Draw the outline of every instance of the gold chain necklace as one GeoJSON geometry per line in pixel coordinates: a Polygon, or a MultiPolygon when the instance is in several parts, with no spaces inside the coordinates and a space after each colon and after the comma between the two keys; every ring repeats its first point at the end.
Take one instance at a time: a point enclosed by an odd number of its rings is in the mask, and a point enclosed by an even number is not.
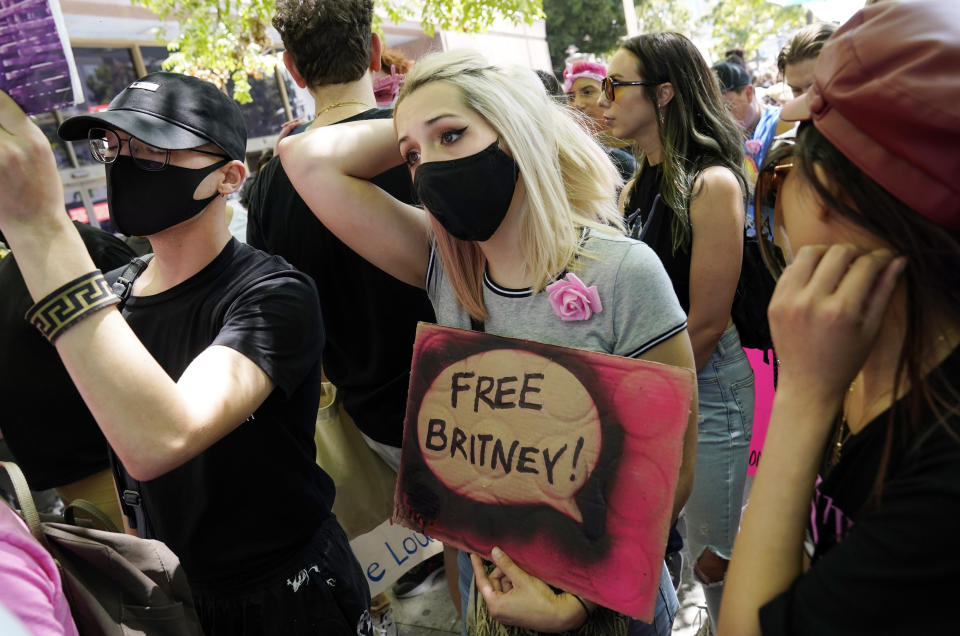
{"type": "MultiPolygon", "coordinates": [[[[859,376],[851,382],[851,383],[841,407],[841,411],[838,416],[836,430],[833,442],[830,448],[830,466],[836,466],[841,457],[844,446],[853,434],[848,422],[848,415],[849,409],[848,404],[855,389],[859,376]]],[[[938,349],[946,344],[952,345],[957,331],[951,326],[945,329],[943,333],[939,334],[934,345],[938,349]]],[[[865,406],[861,404],[860,417],[870,413],[868,406],[874,406],[893,392],[893,388],[873,399],[869,405],[865,406]]],[[[893,396],[888,408],[892,408],[899,397],[893,396]]],[[[948,350],[952,351],[953,346],[948,346],[948,350]]],[[[905,389],[901,388],[901,396],[905,389]]],[[[938,360],[937,365],[943,360],[938,360]]]]}
{"type": "Polygon", "coordinates": [[[848,391],[841,405],[841,409],[837,421],[836,431],[830,454],[830,466],[836,466],[839,462],[845,444],[852,434],[848,421],[849,403],[854,392],[858,377],[854,379],[849,386],[848,391]]]}
{"type": "Polygon", "coordinates": [[[315,117],[318,117],[328,111],[334,109],[350,105],[358,105],[363,106],[369,109],[373,108],[367,104],[363,102],[350,100],[351,101],[346,101],[336,102],[327,106],[316,112],[315,117]]]}
{"type": "Polygon", "coordinates": [[[851,437],[851,430],[847,422],[846,416],[841,413],[838,423],[834,442],[831,453],[830,465],[835,466],[839,463],[845,443],[851,437]]]}

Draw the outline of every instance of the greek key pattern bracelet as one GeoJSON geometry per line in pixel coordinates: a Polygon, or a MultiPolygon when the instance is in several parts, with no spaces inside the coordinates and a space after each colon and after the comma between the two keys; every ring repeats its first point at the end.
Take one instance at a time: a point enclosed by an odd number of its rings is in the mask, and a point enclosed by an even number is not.
{"type": "Polygon", "coordinates": [[[110,286],[99,270],[94,270],[67,283],[46,296],[32,306],[25,315],[25,319],[37,328],[48,341],[53,343],[60,335],[86,317],[101,309],[118,303],[119,299],[112,291],[110,286]]]}

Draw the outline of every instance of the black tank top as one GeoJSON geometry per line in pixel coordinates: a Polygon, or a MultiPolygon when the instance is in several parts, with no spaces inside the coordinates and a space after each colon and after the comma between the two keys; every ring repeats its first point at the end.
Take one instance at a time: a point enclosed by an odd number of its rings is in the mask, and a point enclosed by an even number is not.
{"type": "Polygon", "coordinates": [[[624,212],[630,235],[641,240],[654,250],[661,260],[670,278],[679,301],[685,313],[689,313],[689,283],[691,258],[689,245],[679,247],[674,252],[673,245],[673,224],[676,212],[663,201],[660,195],[662,176],[662,168],[660,164],[654,166],[646,165],[631,192],[624,212]]]}

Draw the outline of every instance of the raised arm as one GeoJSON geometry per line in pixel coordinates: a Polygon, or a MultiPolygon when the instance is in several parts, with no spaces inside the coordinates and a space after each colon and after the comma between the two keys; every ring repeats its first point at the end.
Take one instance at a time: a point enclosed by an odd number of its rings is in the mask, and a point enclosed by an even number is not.
{"type": "Polygon", "coordinates": [[[367,180],[402,163],[391,119],[357,121],[318,128],[284,139],[279,145],[279,153],[284,168],[294,187],[317,217],[340,239],[367,260],[399,280],[424,289],[429,249],[429,224],[425,211],[400,202],[367,180]]]}
{"type": "MultiPolygon", "coordinates": [[[[274,387],[268,375],[248,358],[226,347],[213,346],[201,354],[176,383],[150,355],[116,309],[110,307],[93,312],[58,338],[54,343],[69,373],[105,435],[132,476],[142,480],[154,478],[189,460],[244,421],[263,401],[274,387]]],[[[37,301],[65,284],[96,269],[75,227],[64,212],[62,190],[53,155],[46,137],[5,93],[0,92],[0,227],[13,250],[32,298],[37,301]]]]}
{"type": "Polygon", "coordinates": [[[695,195],[690,204],[690,219],[693,235],[690,267],[688,328],[697,370],[709,360],[730,320],[731,309],[741,268],[744,222],[743,195],[736,177],[728,168],[712,167],[702,171],[695,185],[695,195]]]}

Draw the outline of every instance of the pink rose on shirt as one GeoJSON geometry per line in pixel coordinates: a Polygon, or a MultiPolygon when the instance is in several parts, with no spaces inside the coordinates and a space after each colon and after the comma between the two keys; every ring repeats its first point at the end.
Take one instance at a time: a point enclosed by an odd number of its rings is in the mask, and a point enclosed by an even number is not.
{"type": "Polygon", "coordinates": [[[602,306],[596,286],[587,287],[574,273],[568,273],[565,278],[550,284],[546,288],[551,306],[557,315],[564,321],[580,321],[589,320],[594,314],[602,311],[602,306]]]}
{"type": "Polygon", "coordinates": [[[746,140],[745,144],[746,150],[749,154],[756,155],[761,151],[763,145],[762,140],[754,139],[746,140]]]}

